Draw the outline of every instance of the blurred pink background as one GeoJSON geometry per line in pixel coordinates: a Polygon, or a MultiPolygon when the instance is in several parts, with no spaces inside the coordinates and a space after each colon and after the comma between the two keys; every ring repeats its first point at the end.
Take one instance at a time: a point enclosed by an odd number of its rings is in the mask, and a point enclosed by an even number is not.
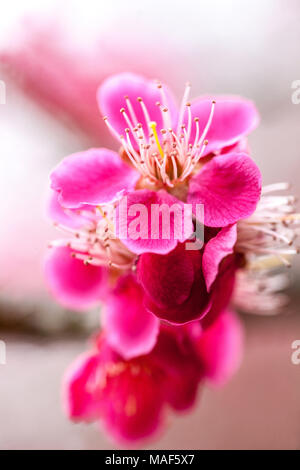
{"type": "MultiPolygon", "coordinates": [[[[2,10],[0,21],[0,79],[6,82],[6,104],[0,105],[0,217],[0,338],[7,343],[7,364],[0,367],[0,449],[64,448],[69,449],[111,448],[112,444],[95,427],[75,426],[67,422],[61,411],[59,399],[59,386],[63,370],[84,347],[88,333],[98,322],[97,312],[90,312],[85,316],[62,310],[48,294],[42,274],[41,261],[48,242],[56,233],[43,214],[49,170],[67,154],[94,145],[110,145],[112,141],[104,128],[93,99],[97,84],[111,73],[129,70],[166,81],[180,98],[185,82],[191,81],[193,97],[203,93],[229,93],[242,95],[255,101],[261,114],[261,123],[250,139],[252,155],[263,173],[264,183],[291,181],[295,195],[300,196],[300,106],[292,103],[292,82],[300,78],[299,46],[300,42],[300,3],[296,0],[232,0],[140,1],[67,1],[61,10],[61,2],[11,1],[2,10]]],[[[291,363],[291,342],[300,338],[299,300],[300,262],[298,258],[291,270],[291,304],[277,317],[242,316],[246,329],[246,352],[241,371],[223,390],[204,389],[197,408],[192,414],[170,419],[170,426],[161,440],[149,444],[150,448],[184,449],[261,448],[290,449],[300,448],[300,367],[291,363]]]]}

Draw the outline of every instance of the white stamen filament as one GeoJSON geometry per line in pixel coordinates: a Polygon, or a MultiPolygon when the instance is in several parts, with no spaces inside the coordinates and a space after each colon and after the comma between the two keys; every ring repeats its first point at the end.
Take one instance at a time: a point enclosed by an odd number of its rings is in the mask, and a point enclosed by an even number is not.
{"type": "Polygon", "coordinates": [[[115,238],[113,219],[111,217],[107,209],[97,206],[98,211],[90,211],[91,220],[86,223],[83,222],[83,226],[79,229],[77,229],[65,226],[60,223],[55,223],[55,226],[68,236],[67,238],[56,240],[50,243],[48,247],[61,247],[65,246],[70,248],[72,257],[82,260],[86,265],[105,266],[113,266],[119,269],[130,269],[133,265],[136,256],[128,250],[119,240],[115,238]]]}
{"type": "Polygon", "coordinates": [[[186,107],[186,104],[188,100],[191,88],[190,84],[188,83],[187,83],[185,88],[183,98],[181,104],[179,115],[178,125],[177,130],[177,134],[179,133],[182,125],[185,111],[186,107]]]}
{"type": "Polygon", "coordinates": [[[164,184],[167,188],[173,188],[177,183],[181,183],[192,174],[198,162],[203,155],[207,144],[205,139],[213,119],[215,102],[213,101],[206,125],[201,134],[198,117],[193,120],[191,105],[187,100],[191,89],[188,83],[185,89],[180,113],[178,131],[176,134],[172,129],[171,122],[171,116],[168,106],[166,94],[161,84],[157,84],[162,101],[154,103],[161,109],[161,128],[157,128],[158,124],[151,120],[151,114],[142,98],[136,97],[144,117],[144,123],[139,123],[131,101],[127,95],[124,98],[128,113],[124,106],[120,111],[126,124],[125,132],[126,138],[117,134],[105,117],[105,121],[108,127],[122,144],[124,150],[133,166],[140,172],[144,179],[159,187],[164,184]],[[187,107],[187,124],[182,123],[187,107]],[[190,141],[193,134],[196,136],[190,141]]]}

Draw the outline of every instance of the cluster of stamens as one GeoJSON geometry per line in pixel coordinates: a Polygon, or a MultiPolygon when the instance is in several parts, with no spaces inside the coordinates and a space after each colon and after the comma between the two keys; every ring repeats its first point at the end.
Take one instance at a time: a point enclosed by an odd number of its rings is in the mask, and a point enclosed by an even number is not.
{"type": "Polygon", "coordinates": [[[235,250],[245,255],[246,266],[238,272],[234,297],[234,304],[243,310],[257,313],[270,314],[279,313],[280,309],[287,301],[287,296],[281,292],[289,283],[289,277],[287,273],[277,271],[282,265],[291,266],[290,258],[299,252],[296,242],[299,231],[300,214],[295,212],[295,197],[287,195],[275,195],[271,193],[287,190],[289,186],[286,182],[265,186],[262,190],[261,199],[253,215],[249,218],[238,222],[238,237],[235,250]]]}
{"type": "Polygon", "coordinates": [[[242,269],[238,271],[234,290],[233,301],[235,307],[245,312],[267,315],[272,315],[280,313],[280,309],[288,303],[288,296],[283,291],[288,287],[290,280],[287,272],[275,272],[270,273],[269,270],[242,269]]]}
{"type": "Polygon", "coordinates": [[[132,164],[151,185],[164,185],[170,188],[183,182],[194,170],[203,154],[208,141],[206,139],[213,117],[215,101],[212,101],[210,113],[205,128],[201,131],[198,117],[192,118],[191,105],[188,101],[190,85],[186,85],[180,109],[179,118],[176,129],[172,129],[172,121],[165,94],[160,82],[157,86],[162,100],[156,103],[161,112],[163,128],[159,129],[160,139],[157,129],[157,123],[152,120],[149,112],[142,98],[138,96],[137,100],[141,108],[146,123],[147,129],[139,122],[129,97],[125,96],[125,105],[120,111],[124,119],[124,134],[120,135],[116,132],[106,116],[104,120],[110,130],[120,142],[128,158],[132,164]],[[187,113],[187,124],[183,123],[185,113],[187,113]],[[194,126],[195,133],[192,140],[192,126],[194,126]]]}
{"type": "Polygon", "coordinates": [[[290,266],[289,258],[299,252],[298,247],[294,245],[299,232],[300,214],[295,212],[295,204],[296,200],[294,196],[286,195],[273,195],[272,192],[288,190],[289,186],[287,183],[279,183],[266,186],[262,189],[262,196],[253,215],[249,218],[238,222],[238,237],[236,250],[245,254],[248,262],[254,267],[259,266],[267,268],[276,267],[280,263],[290,266]]]}
{"type": "Polygon", "coordinates": [[[82,260],[85,265],[105,266],[120,269],[129,269],[133,266],[135,259],[135,255],[129,251],[115,235],[115,230],[113,218],[111,214],[114,208],[109,206],[105,207],[98,206],[93,210],[85,210],[81,209],[75,212],[67,209],[64,209],[68,216],[72,217],[81,216],[83,223],[80,229],[74,229],[58,223],[53,224],[69,237],[51,242],[50,247],[55,246],[67,246],[71,249],[71,253],[74,258],[82,260]]]}

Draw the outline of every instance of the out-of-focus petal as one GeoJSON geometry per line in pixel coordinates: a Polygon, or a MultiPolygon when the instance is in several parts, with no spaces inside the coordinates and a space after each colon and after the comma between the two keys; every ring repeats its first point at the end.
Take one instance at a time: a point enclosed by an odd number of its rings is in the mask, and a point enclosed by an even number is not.
{"type": "Polygon", "coordinates": [[[165,389],[166,399],[173,409],[180,411],[186,410],[192,407],[196,400],[199,383],[203,376],[203,370],[202,365],[194,349],[193,344],[188,335],[185,327],[178,327],[162,325],[161,328],[159,338],[152,354],[161,368],[165,370],[166,381],[165,382],[165,389]]]}
{"type": "Polygon", "coordinates": [[[90,352],[80,355],[67,370],[64,376],[62,388],[63,407],[68,417],[74,421],[79,420],[89,421],[95,419],[99,416],[99,404],[95,401],[93,396],[94,390],[88,387],[88,383],[95,379],[99,365],[99,356],[97,351],[95,352],[90,352]]]}
{"type": "Polygon", "coordinates": [[[241,323],[237,315],[231,311],[228,310],[223,312],[211,326],[201,334],[197,343],[197,348],[200,358],[204,365],[205,370],[205,374],[214,384],[219,385],[226,383],[237,370],[241,361],[243,349],[243,331],[241,323]]]}
{"type": "Polygon", "coordinates": [[[119,442],[131,442],[143,440],[157,431],[163,422],[162,408],[164,403],[164,390],[160,383],[163,379],[161,371],[153,368],[146,361],[145,365],[133,362],[122,370],[120,365],[118,374],[108,373],[106,383],[101,395],[101,414],[104,426],[109,433],[119,442]]]}
{"type": "Polygon", "coordinates": [[[107,271],[104,267],[89,265],[85,265],[82,260],[71,257],[72,251],[69,247],[56,247],[50,249],[45,261],[44,269],[47,282],[51,292],[61,304],[68,308],[79,310],[84,310],[92,307],[98,304],[103,296],[107,291],[107,271]]]}
{"type": "Polygon", "coordinates": [[[137,356],[149,353],[155,345],[159,329],[159,320],[151,313],[145,309],[143,302],[144,295],[142,287],[138,283],[134,275],[128,274],[120,278],[115,288],[111,294],[106,300],[104,311],[104,326],[109,344],[122,356],[126,359],[130,359],[137,356]]]}

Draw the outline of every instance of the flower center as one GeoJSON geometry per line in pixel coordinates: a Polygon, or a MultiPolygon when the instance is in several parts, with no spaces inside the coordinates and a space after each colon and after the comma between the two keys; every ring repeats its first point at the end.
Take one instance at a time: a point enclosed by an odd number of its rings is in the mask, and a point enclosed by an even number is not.
{"type": "Polygon", "coordinates": [[[209,115],[204,129],[200,129],[199,117],[192,118],[191,105],[188,101],[190,85],[186,85],[180,109],[178,122],[175,131],[172,127],[171,115],[167,105],[166,97],[162,85],[158,83],[158,87],[162,100],[155,103],[161,111],[162,127],[158,130],[158,123],[151,119],[149,110],[141,97],[137,98],[143,114],[146,127],[138,121],[129,97],[125,96],[126,107],[121,108],[120,111],[124,119],[125,126],[123,135],[118,135],[109,122],[108,117],[104,117],[107,126],[120,142],[125,153],[131,163],[142,175],[144,182],[156,188],[163,186],[168,190],[182,184],[193,172],[203,154],[208,143],[206,137],[212,122],[216,102],[212,101],[209,115]]]}

